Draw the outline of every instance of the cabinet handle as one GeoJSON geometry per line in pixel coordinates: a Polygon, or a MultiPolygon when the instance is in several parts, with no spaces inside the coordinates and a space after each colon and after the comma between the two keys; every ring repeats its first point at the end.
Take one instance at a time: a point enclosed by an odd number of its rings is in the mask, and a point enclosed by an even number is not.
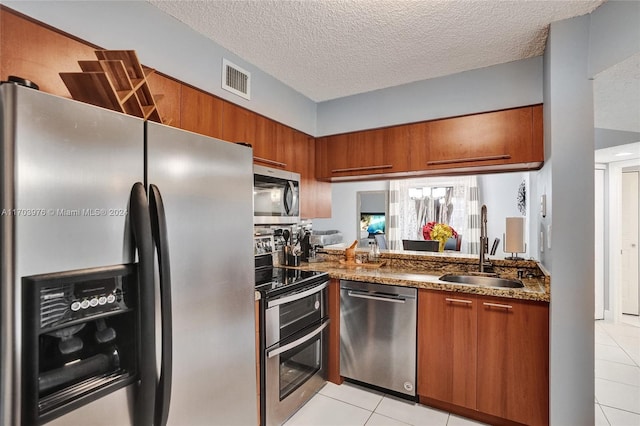
{"type": "Polygon", "coordinates": [[[438,165],[458,163],[467,162],[477,162],[484,161],[497,160],[510,159],[511,155],[506,154],[502,155],[488,156],[463,158],[446,160],[428,161],[426,165],[438,165]]]}
{"type": "Polygon", "coordinates": [[[512,309],[512,306],[510,305],[499,304],[486,302],[483,302],[483,305],[490,307],[502,308],[507,309],[512,309]]]}
{"type": "Polygon", "coordinates": [[[384,169],[393,168],[393,165],[389,164],[385,165],[356,167],[350,168],[334,169],[330,172],[335,173],[343,172],[358,171],[373,170],[384,169]]]}
{"type": "Polygon", "coordinates": [[[253,159],[258,162],[264,163],[281,167],[285,168],[287,164],[285,163],[280,162],[272,160],[254,156],[253,159]]]}
{"type": "Polygon", "coordinates": [[[446,298],[444,299],[448,302],[457,303],[469,304],[472,304],[472,301],[468,300],[459,299],[446,298]]]}

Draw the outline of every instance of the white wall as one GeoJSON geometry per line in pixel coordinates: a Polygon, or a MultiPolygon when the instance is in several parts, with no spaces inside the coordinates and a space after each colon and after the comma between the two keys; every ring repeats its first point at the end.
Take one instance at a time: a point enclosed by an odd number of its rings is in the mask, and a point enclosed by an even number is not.
{"type": "Polygon", "coordinates": [[[316,133],[316,103],[297,92],[256,67],[191,29],[181,22],[159,10],[146,1],[9,1],[1,0],[3,4],[15,10],[82,39],[107,49],[118,49],[135,50],[142,63],[175,78],[277,121],[312,135],[316,133]],[[228,59],[251,73],[252,100],[248,101],[221,88],[222,57],[228,59]]]}
{"type": "Polygon", "coordinates": [[[353,182],[332,183],[332,214],[330,219],[313,219],[313,230],[338,230],[342,232],[343,236],[343,242],[350,243],[359,238],[357,231],[359,224],[359,219],[356,214],[357,210],[357,191],[368,191],[389,190],[389,181],[353,182]]]}
{"type": "Polygon", "coordinates": [[[537,224],[543,231],[552,225],[551,240],[552,249],[545,247],[541,257],[545,266],[552,271],[551,297],[550,400],[550,424],[594,424],[594,338],[593,334],[594,284],[594,158],[593,93],[590,77],[640,51],[640,2],[608,1],[590,15],[552,23],[544,58],[544,79],[545,165],[537,175],[536,190],[538,194],[547,193],[548,216],[537,224]]]}
{"type": "MultiPolygon", "coordinates": [[[[594,424],[594,235],[594,133],[592,84],[587,73],[589,50],[589,15],[552,23],[545,53],[546,68],[545,83],[545,137],[550,143],[550,150],[545,154],[551,161],[544,166],[552,172],[542,176],[550,179],[553,214],[550,220],[552,256],[545,255],[544,262],[552,271],[550,314],[550,424],[594,424]]],[[[550,185],[546,180],[542,185],[550,185]]]]}
{"type": "Polygon", "coordinates": [[[542,103],[542,90],[543,67],[542,56],[459,73],[451,75],[398,86],[323,102],[318,104],[317,117],[317,130],[318,136],[393,125],[468,114],[542,103]]]}
{"type": "MultiPolygon", "coordinates": [[[[507,217],[521,217],[523,216],[518,209],[517,204],[517,194],[521,182],[525,180],[527,187],[527,192],[529,192],[529,172],[518,172],[514,173],[494,174],[481,175],[477,177],[480,195],[480,204],[485,204],[487,207],[487,230],[490,248],[495,237],[500,239],[500,244],[496,253],[497,257],[510,256],[510,253],[504,253],[503,248],[507,217]]],[[[528,235],[528,231],[525,227],[525,240],[527,243],[527,251],[519,256],[527,258],[536,252],[532,249],[532,245],[528,235]]],[[[531,202],[528,198],[527,203],[527,211],[533,206],[531,202]]],[[[525,226],[528,225],[530,213],[527,212],[525,226]]]]}

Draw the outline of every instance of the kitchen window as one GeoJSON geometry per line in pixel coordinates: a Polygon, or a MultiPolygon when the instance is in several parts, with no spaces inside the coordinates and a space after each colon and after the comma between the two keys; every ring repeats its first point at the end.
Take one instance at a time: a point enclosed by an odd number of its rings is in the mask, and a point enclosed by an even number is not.
{"type": "Polygon", "coordinates": [[[422,228],[427,222],[434,221],[446,223],[453,227],[462,237],[462,252],[477,254],[479,250],[479,194],[476,176],[462,176],[460,177],[444,177],[397,180],[390,181],[389,223],[387,237],[390,248],[398,250],[402,248],[402,239],[423,239],[422,228]]]}

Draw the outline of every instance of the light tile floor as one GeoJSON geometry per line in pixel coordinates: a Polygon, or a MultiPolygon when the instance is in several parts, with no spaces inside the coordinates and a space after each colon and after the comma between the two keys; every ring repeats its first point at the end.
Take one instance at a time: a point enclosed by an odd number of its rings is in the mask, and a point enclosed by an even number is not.
{"type": "Polygon", "coordinates": [[[623,323],[615,323],[608,321],[595,321],[595,424],[607,426],[640,426],[640,327],[623,323]]]}
{"type": "MultiPolygon", "coordinates": [[[[417,425],[466,426],[482,424],[458,416],[348,383],[339,386],[328,382],[313,398],[285,423],[285,426],[395,426],[417,425]]],[[[618,324],[602,321],[595,322],[595,424],[606,426],[640,426],[640,328],[625,324],[618,324]]]]}

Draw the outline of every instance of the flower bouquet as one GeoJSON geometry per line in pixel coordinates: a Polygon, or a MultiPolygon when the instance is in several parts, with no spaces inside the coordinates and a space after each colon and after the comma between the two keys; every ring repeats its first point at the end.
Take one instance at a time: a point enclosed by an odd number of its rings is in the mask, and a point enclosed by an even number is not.
{"type": "Polygon", "coordinates": [[[423,238],[426,240],[435,240],[439,241],[439,250],[440,252],[444,251],[444,247],[446,242],[449,238],[458,236],[457,232],[449,225],[444,223],[433,222],[429,222],[422,228],[423,238]]]}

